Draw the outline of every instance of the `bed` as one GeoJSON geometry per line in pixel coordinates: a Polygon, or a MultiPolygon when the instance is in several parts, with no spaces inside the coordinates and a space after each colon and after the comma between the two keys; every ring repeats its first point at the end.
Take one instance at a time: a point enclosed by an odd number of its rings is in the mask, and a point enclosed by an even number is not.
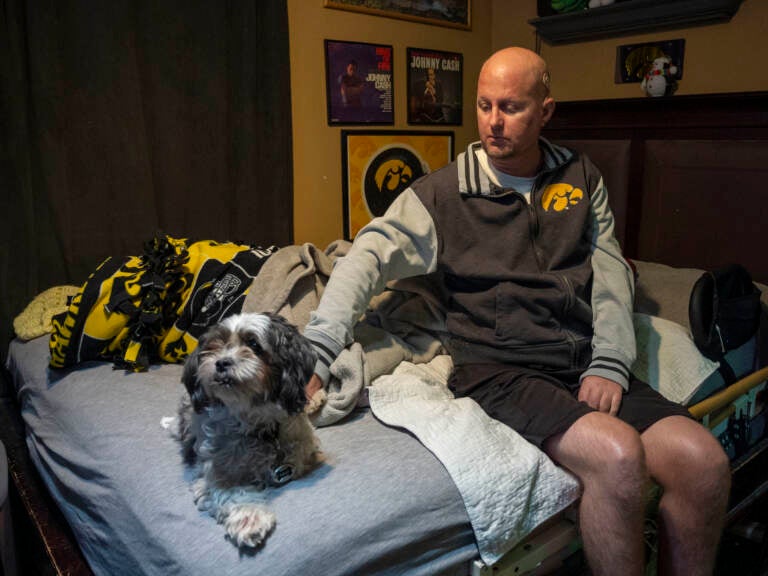
{"type": "MultiPolygon", "coordinates": [[[[22,508],[31,518],[32,533],[41,534],[47,559],[45,570],[62,574],[238,574],[272,572],[291,574],[428,574],[543,573],[579,548],[572,512],[577,500],[569,496],[548,520],[531,524],[495,566],[482,561],[475,526],[449,468],[414,434],[381,422],[361,394],[337,421],[317,428],[328,462],[311,474],[280,489],[271,500],[279,525],[264,547],[253,553],[241,553],[225,538],[213,519],[195,509],[177,443],[160,427],[160,418],[173,414],[182,392],[179,364],[153,365],[145,374],[116,371],[110,363],[90,361],[66,371],[47,369],[48,339],[44,336],[25,342],[16,339],[9,348],[7,372],[19,410],[12,400],[4,402],[3,440],[8,448],[11,472],[22,508]],[[49,495],[64,519],[40,502],[49,495]]],[[[690,284],[702,271],[720,262],[673,250],[631,216],[636,206],[644,206],[644,220],[660,207],[626,182],[637,182],[621,169],[636,169],[636,142],[628,143],[591,125],[590,131],[550,134],[566,142],[578,140],[605,170],[619,225],[619,238],[638,266],[637,312],[643,319],[664,317],[684,330],[690,284]]],[[[745,418],[750,422],[748,445],[733,453],[734,469],[764,455],[765,415],[760,409],[767,371],[760,344],[765,335],[765,329],[734,357],[741,380],[724,391],[714,371],[684,392],[694,414],[727,440],[730,422],[745,418]]],[[[750,490],[736,486],[729,519],[736,520],[755,493],[765,493],[764,483],[750,490]]],[[[767,277],[748,249],[738,254],[759,281],[767,277]]],[[[762,283],[764,317],[767,289],[762,283]]],[[[724,105],[717,97],[706,105],[724,105]]],[[[702,242],[706,235],[691,231],[702,242]]],[[[574,112],[564,105],[564,116],[574,112]]],[[[640,118],[652,117],[657,108],[640,118]]]]}
{"type": "Polygon", "coordinates": [[[289,573],[376,573],[394,565],[425,574],[438,573],[472,558],[474,545],[461,502],[437,460],[413,438],[377,423],[368,411],[353,412],[343,425],[320,429],[319,436],[330,463],[279,490],[272,503],[280,525],[260,552],[242,556],[208,515],[199,513],[191,501],[189,480],[181,463],[178,444],[159,425],[161,417],[174,414],[181,394],[179,365],[162,365],[144,374],[120,375],[107,363],[93,363],[54,379],[40,360],[48,353],[45,338],[11,347],[10,369],[19,383],[19,393],[29,434],[28,443],[32,459],[74,530],[84,554],[96,574],[250,574],[268,565],[290,567],[289,573]]]}
{"type": "MultiPolygon", "coordinates": [[[[276,490],[271,500],[279,525],[263,547],[254,553],[243,553],[226,540],[213,519],[195,508],[189,489],[190,477],[181,460],[178,443],[159,426],[163,416],[173,415],[184,390],[180,382],[180,364],[154,365],[145,373],[116,370],[110,362],[88,361],[66,371],[48,368],[48,338],[44,336],[26,342],[16,339],[9,348],[8,370],[16,389],[27,433],[26,443],[32,461],[71,527],[88,565],[95,574],[250,574],[272,565],[284,573],[361,574],[466,574],[477,561],[476,570],[488,565],[478,560],[479,535],[470,515],[472,508],[444,457],[420,435],[405,433],[402,425],[387,426],[379,419],[402,414],[410,399],[393,412],[373,411],[361,402],[333,423],[317,428],[328,461],[313,473],[276,490]]],[[[534,567],[542,560],[532,553],[564,553],[574,546],[575,529],[571,520],[561,520],[552,527],[541,516],[534,522],[524,521],[525,531],[547,539],[525,558],[517,559],[534,567]]],[[[690,282],[700,271],[687,271],[639,261],[638,293],[644,302],[658,302],[649,286],[670,283],[676,275],[685,274],[690,282]]],[[[578,494],[558,480],[542,480],[540,472],[536,477],[522,476],[523,482],[556,483],[541,494],[528,492],[528,500],[544,497],[561,500],[549,512],[558,513],[576,501],[578,494]]],[[[754,340],[737,351],[738,376],[754,372],[754,340]]],[[[693,400],[705,391],[723,388],[717,372],[711,372],[701,385],[680,393],[693,400]]],[[[753,403],[761,384],[740,393],[753,403]]],[[[486,464],[470,464],[488,477],[494,470],[486,464]]],[[[371,396],[381,388],[381,377],[370,387],[371,396]]],[[[507,552],[525,533],[501,552],[507,552]]],[[[756,379],[765,378],[766,369],[756,379]]]]}

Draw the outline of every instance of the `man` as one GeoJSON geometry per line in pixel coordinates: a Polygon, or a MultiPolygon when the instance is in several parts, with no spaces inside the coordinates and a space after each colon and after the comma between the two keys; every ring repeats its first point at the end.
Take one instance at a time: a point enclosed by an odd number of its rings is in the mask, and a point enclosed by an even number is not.
{"type": "Polygon", "coordinates": [[[594,575],[630,575],[643,573],[643,522],[645,498],[651,478],[664,489],[659,508],[659,574],[711,574],[728,498],[730,475],[728,459],[716,439],[680,406],[667,401],[629,373],[636,352],[632,322],[633,277],[613,235],[613,222],[602,178],[592,163],[582,155],[543,140],[539,133],[555,111],[545,62],[535,52],[510,47],[493,54],[482,66],[477,85],[477,117],[480,142],[471,145],[454,163],[419,180],[399,196],[384,216],[374,220],[359,233],[347,257],[338,261],[321,302],[305,332],[314,343],[320,359],[306,392],[311,395],[327,380],[329,363],[351,340],[351,329],[371,297],[392,279],[437,271],[448,295],[446,324],[450,337],[446,344],[455,364],[449,385],[456,395],[473,397],[492,417],[505,422],[578,477],[584,487],[579,512],[584,550],[594,575]]]}
{"type": "Polygon", "coordinates": [[[421,100],[421,119],[430,122],[440,122],[443,118],[442,104],[443,98],[442,84],[437,77],[434,68],[428,68],[421,100]]]}
{"type": "Polygon", "coordinates": [[[340,88],[340,93],[343,105],[348,108],[360,108],[362,105],[362,93],[365,86],[363,78],[358,75],[358,63],[354,60],[350,60],[347,64],[344,73],[339,76],[338,81],[340,88]]]}

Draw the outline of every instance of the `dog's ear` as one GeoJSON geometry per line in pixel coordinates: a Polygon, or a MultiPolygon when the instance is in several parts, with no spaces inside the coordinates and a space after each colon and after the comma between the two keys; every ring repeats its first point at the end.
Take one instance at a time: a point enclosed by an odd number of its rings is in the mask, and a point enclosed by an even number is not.
{"type": "Polygon", "coordinates": [[[198,379],[198,371],[200,355],[200,342],[197,347],[188,357],[185,362],[181,379],[189,395],[194,411],[200,413],[203,409],[209,403],[209,399],[198,379]]]}
{"type": "Polygon", "coordinates": [[[271,343],[272,355],[272,368],[275,378],[279,380],[274,387],[274,400],[280,403],[291,415],[302,411],[306,404],[305,387],[313,374],[316,360],[316,354],[308,339],[301,335],[297,328],[278,315],[269,314],[272,326],[271,333],[275,340],[271,343]]]}

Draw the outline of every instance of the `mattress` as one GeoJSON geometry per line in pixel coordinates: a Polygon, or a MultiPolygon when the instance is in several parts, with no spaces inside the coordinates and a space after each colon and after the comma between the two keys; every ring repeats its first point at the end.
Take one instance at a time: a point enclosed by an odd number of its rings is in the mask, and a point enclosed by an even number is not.
{"type": "Polygon", "coordinates": [[[67,372],[48,369],[47,337],[11,343],[7,365],[18,391],[30,454],[43,479],[70,524],[87,561],[96,575],[147,574],[177,575],[242,574],[467,574],[469,562],[479,554],[461,497],[443,465],[413,436],[380,423],[365,407],[357,410],[338,424],[317,430],[328,461],[310,475],[272,491],[269,504],[277,516],[277,526],[262,547],[253,552],[241,552],[225,538],[223,529],[207,513],[196,510],[189,488],[192,475],[182,462],[178,444],[160,425],[161,417],[173,415],[184,390],[180,382],[181,365],[158,365],[143,373],[125,373],[104,362],[86,362],[67,372]]]}

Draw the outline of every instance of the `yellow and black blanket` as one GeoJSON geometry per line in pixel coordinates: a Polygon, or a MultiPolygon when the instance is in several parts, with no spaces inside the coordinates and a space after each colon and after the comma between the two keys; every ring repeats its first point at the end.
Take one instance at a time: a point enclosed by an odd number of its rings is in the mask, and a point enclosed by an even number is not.
{"type": "Polygon", "coordinates": [[[224,243],[208,240],[190,243],[185,239],[177,239],[166,236],[153,239],[145,244],[143,255],[119,259],[109,257],[94,271],[71,301],[67,311],[53,318],[53,331],[50,338],[50,367],[63,368],[88,360],[111,360],[118,367],[138,371],[145,370],[153,361],[181,362],[193,351],[205,330],[225,317],[239,312],[252,281],[268,258],[278,249],[273,246],[263,248],[228,242],[224,243]]]}

